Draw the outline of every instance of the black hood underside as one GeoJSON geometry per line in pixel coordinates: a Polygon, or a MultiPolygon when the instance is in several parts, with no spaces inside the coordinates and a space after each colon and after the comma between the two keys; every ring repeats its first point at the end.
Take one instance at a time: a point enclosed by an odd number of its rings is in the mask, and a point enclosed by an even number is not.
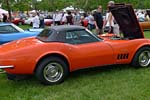
{"type": "Polygon", "coordinates": [[[114,17],[114,18],[120,27],[120,30],[123,32],[124,38],[136,39],[140,38],[144,38],[143,32],[140,26],[134,11],[131,5],[120,4],[116,4],[114,5],[109,7],[109,8],[111,12],[114,17]]]}

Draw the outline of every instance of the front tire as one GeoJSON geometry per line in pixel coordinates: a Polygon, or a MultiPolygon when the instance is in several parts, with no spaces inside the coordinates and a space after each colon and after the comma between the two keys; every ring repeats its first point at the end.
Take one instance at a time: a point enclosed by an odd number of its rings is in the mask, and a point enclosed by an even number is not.
{"type": "Polygon", "coordinates": [[[67,77],[68,73],[69,73],[67,64],[61,59],[57,57],[48,57],[44,59],[38,64],[35,74],[39,81],[40,80],[43,84],[48,85],[58,84],[62,82],[63,82],[66,77],[67,77]]]}
{"type": "Polygon", "coordinates": [[[142,47],[144,48],[140,48],[136,53],[133,59],[132,64],[134,67],[140,67],[145,68],[149,66],[150,62],[150,47],[142,47]]]}

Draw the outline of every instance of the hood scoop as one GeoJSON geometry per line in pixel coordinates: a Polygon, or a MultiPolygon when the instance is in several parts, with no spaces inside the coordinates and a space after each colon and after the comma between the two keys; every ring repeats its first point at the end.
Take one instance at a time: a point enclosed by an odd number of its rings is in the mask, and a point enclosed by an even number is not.
{"type": "Polygon", "coordinates": [[[133,9],[131,5],[120,4],[116,4],[114,5],[109,7],[110,10],[115,19],[118,24],[119,25],[125,39],[126,38],[133,39],[144,38],[143,32],[140,26],[136,16],[133,9]]]}

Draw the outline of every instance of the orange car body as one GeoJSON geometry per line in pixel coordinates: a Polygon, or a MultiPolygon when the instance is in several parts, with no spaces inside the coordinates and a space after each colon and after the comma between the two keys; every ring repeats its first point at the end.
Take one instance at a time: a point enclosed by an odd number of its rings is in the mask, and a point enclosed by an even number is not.
{"type": "Polygon", "coordinates": [[[15,41],[11,43],[5,44],[0,48],[0,54],[1,58],[0,59],[2,63],[0,64],[3,65],[14,65],[14,68],[9,68],[4,69],[9,73],[16,74],[33,74],[37,64],[44,56],[49,55],[58,55],[63,57],[68,60],[70,72],[79,69],[97,66],[111,65],[114,64],[130,64],[134,55],[135,55],[136,51],[143,46],[149,45],[150,47],[150,41],[146,39],[124,40],[110,40],[86,44],[74,45],[62,43],[44,43],[35,38],[27,38],[27,39],[15,41]],[[14,52],[6,52],[9,51],[11,50],[14,52]]]}

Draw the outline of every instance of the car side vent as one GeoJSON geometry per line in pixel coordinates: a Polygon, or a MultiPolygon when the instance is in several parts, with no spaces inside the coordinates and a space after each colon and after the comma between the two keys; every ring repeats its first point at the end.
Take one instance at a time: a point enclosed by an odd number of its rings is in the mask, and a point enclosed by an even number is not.
{"type": "Polygon", "coordinates": [[[118,54],[117,59],[120,60],[124,59],[128,59],[129,54],[128,53],[126,54],[118,54]]]}

